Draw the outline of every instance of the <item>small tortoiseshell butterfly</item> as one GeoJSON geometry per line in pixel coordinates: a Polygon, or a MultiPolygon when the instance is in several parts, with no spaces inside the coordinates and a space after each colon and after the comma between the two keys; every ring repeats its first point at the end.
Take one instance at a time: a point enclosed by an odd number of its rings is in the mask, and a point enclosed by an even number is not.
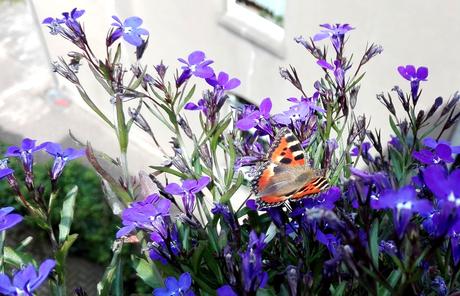
{"type": "Polygon", "coordinates": [[[289,128],[282,128],[278,133],[268,153],[267,160],[258,168],[256,176],[252,182],[252,190],[257,196],[256,202],[260,208],[276,207],[288,200],[297,201],[306,197],[312,197],[330,187],[326,178],[322,176],[322,171],[311,168],[306,161],[305,153],[299,141],[289,128]]]}

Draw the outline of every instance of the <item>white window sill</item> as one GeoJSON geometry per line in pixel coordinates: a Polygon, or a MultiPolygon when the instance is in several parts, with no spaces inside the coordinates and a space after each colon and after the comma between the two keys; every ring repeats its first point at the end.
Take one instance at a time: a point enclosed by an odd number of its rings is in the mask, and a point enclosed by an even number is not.
{"type": "Polygon", "coordinates": [[[279,26],[244,7],[235,3],[234,0],[228,0],[226,3],[226,10],[223,16],[220,18],[219,23],[231,31],[252,42],[275,55],[281,58],[285,58],[285,30],[279,26]]]}

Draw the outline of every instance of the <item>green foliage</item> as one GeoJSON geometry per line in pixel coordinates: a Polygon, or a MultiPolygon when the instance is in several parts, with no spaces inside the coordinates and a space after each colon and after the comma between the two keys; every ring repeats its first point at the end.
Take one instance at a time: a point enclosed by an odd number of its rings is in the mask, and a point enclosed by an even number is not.
{"type": "MultiPolygon", "coordinates": [[[[61,207],[67,193],[76,185],[78,186],[78,192],[76,200],[74,216],[70,234],[78,233],[79,237],[70,250],[70,255],[78,256],[100,264],[106,264],[110,262],[111,254],[110,248],[120,219],[113,215],[110,209],[104,200],[99,178],[94,171],[78,161],[74,161],[67,164],[63,174],[60,178],[59,183],[60,190],[56,199],[56,204],[57,208],[61,207]]],[[[13,206],[20,212],[24,210],[14,198],[14,196],[6,181],[0,182],[0,191],[2,195],[0,202],[0,207],[9,206],[13,206]]],[[[51,165],[51,161],[46,163],[37,163],[34,167],[35,180],[36,184],[47,184],[48,172],[51,165]]],[[[19,181],[23,178],[22,168],[17,160],[12,160],[11,165],[19,181]]],[[[59,211],[55,211],[52,218],[53,224],[58,225],[61,219],[59,211]]],[[[29,221],[25,221],[28,227],[36,227],[29,221]]],[[[3,152],[6,145],[0,145],[0,148],[3,152]]],[[[48,185],[46,191],[50,190],[48,185]]]]}

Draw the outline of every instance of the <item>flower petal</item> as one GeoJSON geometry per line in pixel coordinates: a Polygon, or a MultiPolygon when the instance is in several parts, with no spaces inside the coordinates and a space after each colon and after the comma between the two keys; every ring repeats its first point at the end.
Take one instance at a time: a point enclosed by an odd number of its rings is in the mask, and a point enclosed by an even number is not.
{"type": "Polygon", "coordinates": [[[193,51],[188,57],[188,61],[190,65],[195,65],[201,62],[205,59],[205,53],[201,51],[193,51]]]}
{"type": "Polygon", "coordinates": [[[175,183],[171,183],[167,185],[165,189],[166,192],[175,195],[179,195],[185,193],[185,192],[179,184],[175,183]]]}
{"type": "Polygon", "coordinates": [[[235,78],[230,79],[227,83],[226,83],[224,88],[227,90],[231,90],[237,88],[240,84],[241,83],[239,79],[235,78]]]}
{"type": "Polygon", "coordinates": [[[143,41],[138,35],[132,34],[123,34],[123,37],[125,41],[137,47],[138,46],[142,45],[143,41]]]}
{"type": "Polygon", "coordinates": [[[126,27],[130,27],[135,28],[139,27],[142,23],[143,22],[142,19],[136,16],[131,16],[133,17],[129,17],[126,19],[125,20],[123,24],[126,27]]]}
{"type": "Polygon", "coordinates": [[[417,69],[417,71],[416,75],[419,80],[426,80],[426,79],[428,76],[428,68],[423,66],[417,69]]]}
{"type": "Polygon", "coordinates": [[[261,103],[259,109],[262,114],[267,118],[272,108],[272,103],[270,98],[265,98],[261,103]]]}

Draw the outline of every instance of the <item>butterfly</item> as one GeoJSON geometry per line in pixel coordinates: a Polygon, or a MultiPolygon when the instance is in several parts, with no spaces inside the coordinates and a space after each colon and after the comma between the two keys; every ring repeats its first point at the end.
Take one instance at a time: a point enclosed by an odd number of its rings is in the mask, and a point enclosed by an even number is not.
{"type": "Polygon", "coordinates": [[[306,161],[306,156],[298,139],[289,128],[282,128],[278,133],[267,155],[267,159],[258,168],[255,177],[252,182],[252,190],[257,196],[256,202],[260,208],[266,208],[279,206],[288,200],[293,201],[297,201],[307,197],[313,197],[318,194],[329,188],[329,184],[327,180],[323,175],[322,171],[311,168],[306,161]]]}

